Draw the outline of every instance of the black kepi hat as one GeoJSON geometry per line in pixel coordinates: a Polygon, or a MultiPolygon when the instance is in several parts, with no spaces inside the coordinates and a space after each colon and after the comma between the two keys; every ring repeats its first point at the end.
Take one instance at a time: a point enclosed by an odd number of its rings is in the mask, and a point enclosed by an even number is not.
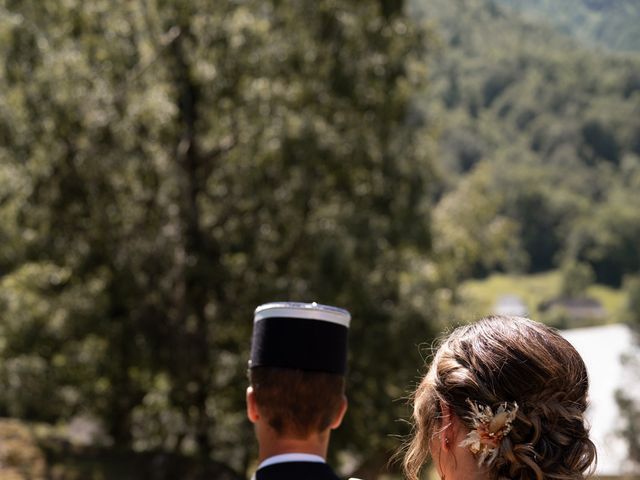
{"type": "Polygon", "coordinates": [[[249,363],[250,368],[259,367],[277,367],[330,373],[345,375],[347,368],[347,337],[351,317],[349,311],[339,308],[315,303],[277,302],[260,305],[255,311],[251,355],[249,363]]]}

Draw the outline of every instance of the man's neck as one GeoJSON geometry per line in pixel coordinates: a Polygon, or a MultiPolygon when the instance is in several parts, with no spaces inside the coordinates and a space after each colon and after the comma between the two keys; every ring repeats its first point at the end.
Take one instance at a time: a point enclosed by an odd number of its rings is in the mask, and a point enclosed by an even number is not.
{"type": "Polygon", "coordinates": [[[288,453],[303,453],[315,455],[326,459],[329,440],[329,431],[325,433],[314,434],[307,438],[303,439],[272,435],[265,435],[258,438],[259,444],[259,463],[270,457],[277,455],[288,453]]]}

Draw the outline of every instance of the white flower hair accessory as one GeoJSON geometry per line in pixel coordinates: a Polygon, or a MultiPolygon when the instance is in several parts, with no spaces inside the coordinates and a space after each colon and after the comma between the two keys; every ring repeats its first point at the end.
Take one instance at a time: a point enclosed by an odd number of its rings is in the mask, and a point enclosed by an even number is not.
{"type": "Polygon", "coordinates": [[[467,402],[470,405],[471,413],[469,417],[473,424],[473,428],[467,435],[465,439],[460,444],[461,447],[469,447],[469,450],[475,455],[479,454],[478,459],[478,465],[487,464],[491,464],[497,456],[499,447],[503,438],[512,430],[512,423],[516,416],[518,410],[518,406],[516,402],[511,403],[505,402],[499,406],[495,413],[490,407],[478,404],[468,399],[467,402]]]}

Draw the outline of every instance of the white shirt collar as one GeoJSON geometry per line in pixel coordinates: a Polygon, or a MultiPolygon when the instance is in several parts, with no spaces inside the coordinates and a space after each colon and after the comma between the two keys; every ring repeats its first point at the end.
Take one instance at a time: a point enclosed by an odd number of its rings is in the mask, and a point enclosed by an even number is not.
{"type": "Polygon", "coordinates": [[[285,454],[281,454],[270,457],[262,461],[258,467],[258,469],[263,468],[267,466],[280,463],[291,462],[308,462],[325,463],[325,459],[317,455],[312,454],[300,453],[287,453],[285,454]]]}

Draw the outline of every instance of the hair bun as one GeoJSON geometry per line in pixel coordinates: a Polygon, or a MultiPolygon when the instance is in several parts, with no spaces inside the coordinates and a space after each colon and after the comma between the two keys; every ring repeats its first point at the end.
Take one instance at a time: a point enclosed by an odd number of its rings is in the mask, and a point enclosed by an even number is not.
{"type": "Polygon", "coordinates": [[[461,443],[469,448],[482,468],[491,470],[491,478],[515,480],[547,479],[582,480],[597,456],[595,447],[589,438],[584,416],[587,404],[588,379],[585,365],[575,348],[554,330],[544,325],[524,318],[493,316],[457,329],[441,343],[427,374],[414,394],[415,435],[405,454],[405,472],[410,480],[418,480],[420,469],[428,457],[430,441],[441,426],[441,404],[447,405],[471,433],[461,443]],[[499,411],[499,406],[506,400],[514,401],[499,411]]]}

